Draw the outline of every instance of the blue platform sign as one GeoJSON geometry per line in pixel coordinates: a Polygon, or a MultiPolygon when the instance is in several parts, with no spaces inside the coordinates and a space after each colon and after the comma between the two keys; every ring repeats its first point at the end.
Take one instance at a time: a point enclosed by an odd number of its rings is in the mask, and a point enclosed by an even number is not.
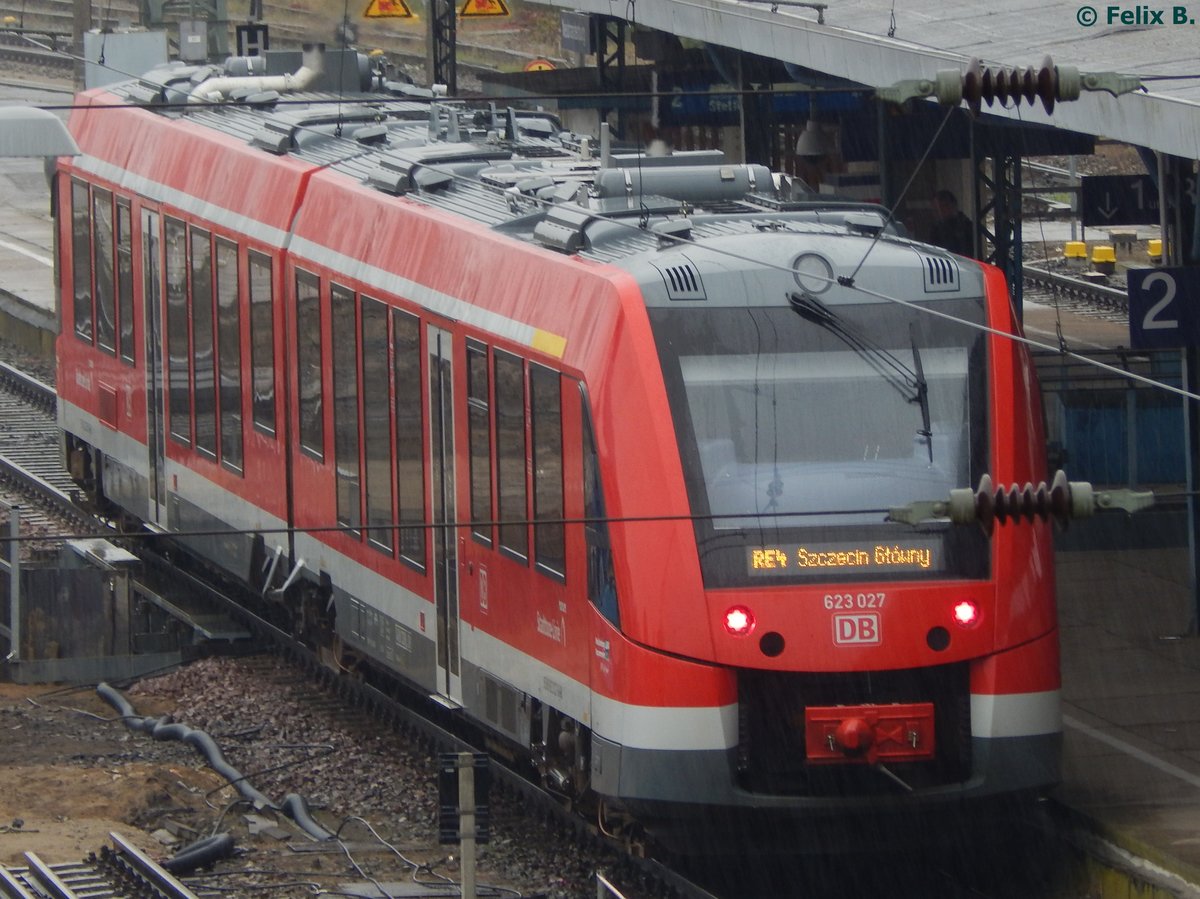
{"type": "MultiPolygon", "coordinates": [[[[1080,212],[1082,224],[1086,227],[1106,227],[1124,225],[1159,224],[1160,218],[1158,186],[1150,175],[1101,175],[1082,177],[1080,181],[1080,212]]],[[[1193,215],[1197,199],[1197,177],[1191,174],[1184,176],[1176,199],[1185,217],[1193,215]]]]}
{"type": "Polygon", "coordinates": [[[1167,268],[1132,269],[1127,272],[1127,289],[1129,300],[1130,344],[1133,349],[1156,349],[1200,346],[1200,267],[1171,267],[1167,268]]]}
{"type": "Polygon", "coordinates": [[[1159,195],[1154,180],[1148,175],[1103,175],[1081,177],[1081,191],[1080,210],[1082,223],[1085,227],[1145,224],[1155,224],[1159,222],[1159,195]]]}

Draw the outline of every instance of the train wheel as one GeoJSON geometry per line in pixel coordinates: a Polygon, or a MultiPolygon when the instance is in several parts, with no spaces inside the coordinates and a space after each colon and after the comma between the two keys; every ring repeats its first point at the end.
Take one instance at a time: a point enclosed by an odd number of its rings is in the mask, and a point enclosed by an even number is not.
{"type": "Polygon", "coordinates": [[[631,856],[646,858],[649,839],[644,825],[621,807],[611,804],[609,800],[601,797],[596,803],[595,810],[598,829],[607,838],[622,845],[631,856]]]}
{"type": "Polygon", "coordinates": [[[358,679],[362,678],[362,659],[357,652],[346,645],[340,636],[335,634],[328,643],[322,643],[318,649],[318,655],[321,663],[336,673],[349,675],[358,679]]]}

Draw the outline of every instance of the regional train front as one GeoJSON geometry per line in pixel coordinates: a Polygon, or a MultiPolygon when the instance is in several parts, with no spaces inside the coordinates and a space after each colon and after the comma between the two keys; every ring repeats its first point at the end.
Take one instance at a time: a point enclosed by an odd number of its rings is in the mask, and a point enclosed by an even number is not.
{"type": "Polygon", "coordinates": [[[723,229],[709,237],[699,222],[692,241],[627,263],[642,288],[647,323],[673,431],[686,508],[662,510],[660,558],[674,560],[670,582],[639,547],[651,540],[650,525],[614,514],[614,544],[625,540],[631,569],[619,587],[621,641],[640,674],[661,685],[662,700],[644,698],[594,722],[593,786],[652,816],[676,805],[838,812],[1040,791],[1057,781],[1061,732],[1058,654],[1050,531],[1045,521],[984,530],[934,518],[913,526],[890,520],[888,511],[976,485],[984,474],[1003,484],[1045,480],[1039,398],[1030,361],[1022,346],[1001,336],[1015,329],[1003,277],[987,266],[870,229],[848,215],[819,222],[723,229]],[[674,553],[681,518],[695,553],[674,553]],[[692,696],[670,685],[694,684],[692,696]]]}

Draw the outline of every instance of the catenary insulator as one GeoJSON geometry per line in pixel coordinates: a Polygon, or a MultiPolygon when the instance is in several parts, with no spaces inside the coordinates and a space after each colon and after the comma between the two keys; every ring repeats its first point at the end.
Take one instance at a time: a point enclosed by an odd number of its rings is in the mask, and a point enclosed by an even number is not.
{"type": "MultiPolygon", "coordinates": [[[[957,524],[977,522],[989,536],[997,523],[1040,520],[1056,522],[1065,528],[1071,519],[1090,517],[1096,510],[1114,508],[1132,512],[1153,505],[1153,493],[1122,490],[1096,492],[1089,482],[1068,481],[1065,473],[1059,470],[1048,486],[1044,481],[1035,486],[1031,483],[994,486],[989,475],[982,475],[977,489],[962,488],[951,491],[949,502],[944,505],[944,515],[957,524]]],[[[895,520],[905,520],[897,515],[895,520]]]]}
{"type": "Polygon", "coordinates": [[[962,488],[951,490],[947,500],[919,500],[889,510],[886,520],[914,525],[941,519],[957,524],[978,523],[989,536],[997,523],[1035,519],[1052,520],[1065,528],[1071,519],[1086,518],[1101,510],[1121,510],[1131,514],[1154,505],[1153,492],[1118,489],[1096,491],[1089,482],[1067,480],[1066,474],[1059,469],[1049,485],[1041,481],[1035,488],[1031,483],[994,487],[990,476],[983,474],[976,489],[962,488]]]}
{"type": "Polygon", "coordinates": [[[984,66],[977,58],[972,58],[965,72],[954,70],[939,70],[933,79],[926,78],[903,81],[892,86],[877,89],[877,95],[883,100],[899,103],[918,98],[933,98],[943,105],[956,105],[965,100],[973,114],[978,114],[984,103],[990,106],[997,102],[1003,107],[1040,101],[1049,115],[1057,102],[1077,101],[1083,90],[1108,92],[1116,96],[1143,88],[1137,77],[1108,73],[1081,73],[1074,66],[1056,65],[1050,56],[1045,56],[1040,67],[1019,68],[1000,66],[984,66]]]}
{"type": "Polygon", "coordinates": [[[1031,104],[1040,100],[1048,115],[1052,112],[1056,101],[1076,100],[1079,95],[1080,80],[1078,70],[1067,66],[1056,66],[1048,55],[1039,69],[983,66],[978,59],[972,58],[966,71],[962,76],[962,94],[973,114],[979,114],[983,102],[990,106],[998,100],[1002,107],[1007,107],[1010,100],[1017,106],[1023,100],[1031,104]]]}

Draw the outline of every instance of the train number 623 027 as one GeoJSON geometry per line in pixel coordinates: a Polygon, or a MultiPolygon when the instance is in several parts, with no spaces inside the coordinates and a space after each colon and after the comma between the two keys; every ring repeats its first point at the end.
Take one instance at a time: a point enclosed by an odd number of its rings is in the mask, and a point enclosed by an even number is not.
{"type": "Polygon", "coordinates": [[[880,609],[885,605],[886,594],[881,592],[873,593],[841,594],[825,594],[823,598],[824,607],[829,610],[880,609]]]}

